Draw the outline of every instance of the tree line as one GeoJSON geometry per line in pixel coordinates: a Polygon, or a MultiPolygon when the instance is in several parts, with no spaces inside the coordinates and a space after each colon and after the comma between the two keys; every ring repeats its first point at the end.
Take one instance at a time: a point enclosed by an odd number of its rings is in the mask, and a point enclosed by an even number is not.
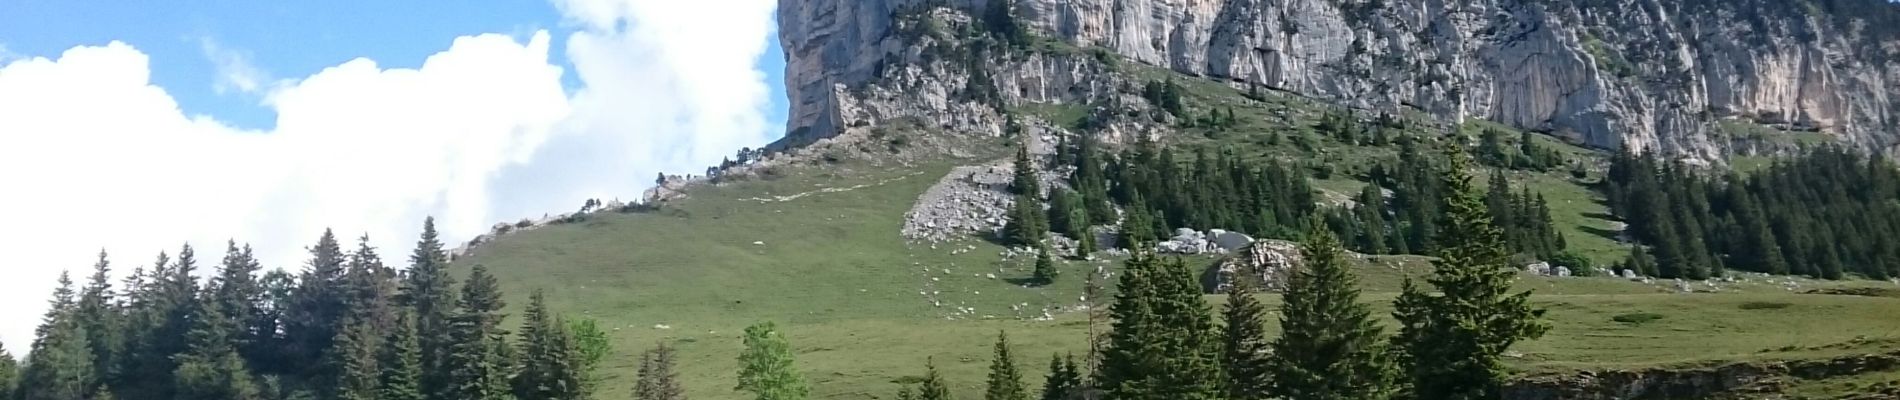
{"type": "Polygon", "coordinates": [[[1746,176],[1736,173],[1716,175],[1707,170],[1651,155],[1620,154],[1614,157],[1603,188],[1613,213],[1628,224],[1628,236],[1638,244],[1623,266],[1662,278],[1703,279],[1723,276],[1730,270],[1799,275],[1838,280],[1853,275],[1878,280],[1900,275],[1900,248],[1889,245],[1900,238],[1900,204],[1893,201],[1900,193],[1900,173],[1891,161],[1837,148],[1820,148],[1780,162],[1746,176]]]}
{"type": "MultiPolygon", "coordinates": [[[[1110,312],[1112,328],[1100,350],[1078,363],[1073,355],[1052,355],[1040,393],[1027,387],[1005,332],[996,338],[984,400],[1149,399],[1497,399],[1507,374],[1501,360],[1506,350],[1516,342],[1538,338],[1550,329],[1539,310],[1528,303],[1529,292],[1510,293],[1514,273],[1507,241],[1465,168],[1463,155],[1452,155],[1440,184],[1448,192],[1440,246],[1426,290],[1408,279],[1395,305],[1396,332],[1387,333],[1360,297],[1357,279],[1343,253],[1343,243],[1329,230],[1314,222],[1301,247],[1306,263],[1292,275],[1278,312],[1281,335],[1272,338],[1265,332],[1269,312],[1245,280],[1236,282],[1218,319],[1202,298],[1194,272],[1179,258],[1165,259],[1139,249],[1124,265],[1110,312]]],[[[900,386],[895,398],[906,400],[947,400],[954,397],[933,361],[926,358],[921,380],[900,386]]]]}
{"type": "Polygon", "coordinates": [[[457,286],[432,220],[427,221],[405,272],[387,266],[364,237],[349,251],[327,230],[311,248],[305,268],[295,275],[281,270],[264,271],[248,247],[231,242],[208,279],[199,281],[200,262],[189,244],[170,254],[160,253],[148,268],[138,267],[121,282],[111,282],[113,264],[102,251],[85,286],[77,288],[64,272],[24,363],[0,356],[0,379],[8,397],[24,400],[183,399],[331,399],[348,400],[583,399],[594,389],[593,369],[608,352],[606,334],[590,321],[571,321],[550,311],[539,290],[533,294],[515,333],[502,325],[504,304],[498,281],[479,265],[457,286]]]}
{"type": "MultiPolygon", "coordinates": [[[[1213,151],[1202,147],[1187,157],[1144,139],[1114,155],[1104,151],[1091,135],[1075,135],[1075,140],[1063,135],[1051,160],[1039,160],[1024,146],[1018,147],[1011,189],[1016,198],[1001,238],[1006,245],[1041,248],[1050,231],[1081,241],[1077,257],[1098,250],[1091,226],[1119,226],[1122,244],[1165,239],[1177,229],[1225,229],[1265,238],[1299,240],[1305,236],[1304,222],[1315,217],[1350,250],[1368,254],[1434,254],[1439,246],[1439,226],[1446,217],[1448,193],[1441,180],[1450,170],[1445,157],[1423,150],[1429,141],[1408,135],[1397,138],[1400,150],[1396,161],[1377,164],[1368,171],[1368,184],[1348,204],[1329,206],[1315,204],[1318,197],[1306,171],[1282,161],[1249,159],[1229,150],[1213,151]],[[1044,169],[1066,174],[1067,187],[1044,188],[1037,174],[1044,169]]],[[[1507,248],[1513,253],[1546,260],[1566,256],[1567,242],[1557,230],[1546,200],[1527,186],[1513,187],[1502,169],[1491,175],[1485,209],[1506,231],[1507,248]]],[[[1342,123],[1332,123],[1340,129],[1353,129],[1342,123]]]]}

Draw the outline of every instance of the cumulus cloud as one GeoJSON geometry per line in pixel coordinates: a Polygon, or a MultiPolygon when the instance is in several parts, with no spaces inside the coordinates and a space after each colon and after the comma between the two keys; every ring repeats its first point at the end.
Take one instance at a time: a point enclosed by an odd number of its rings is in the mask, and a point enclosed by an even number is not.
{"type": "MultiPolygon", "coordinates": [[[[520,40],[501,33],[461,37],[414,69],[384,68],[368,58],[352,60],[308,76],[274,81],[260,71],[220,68],[231,90],[259,93],[279,117],[274,128],[258,131],[239,129],[211,117],[186,115],[166,91],[150,81],[150,59],[124,43],[76,47],[57,56],[17,59],[0,66],[0,186],[8,189],[0,204],[9,216],[0,232],[0,253],[9,254],[8,279],[0,281],[0,339],[17,354],[25,349],[56,274],[67,269],[80,280],[101,247],[109,251],[120,275],[187,241],[197,248],[202,269],[212,269],[228,238],[252,243],[270,267],[300,269],[305,246],[327,227],[346,237],[368,233],[390,262],[404,259],[423,217],[433,215],[450,240],[465,240],[498,221],[571,210],[585,198],[633,198],[658,171],[691,171],[717,161],[739,147],[762,145],[780,128],[766,116],[768,85],[756,66],[770,35],[772,0],[710,2],[574,0],[555,3],[577,29],[566,38],[567,54],[549,54],[553,35],[542,31],[520,40]],[[581,85],[570,92],[560,84],[565,73],[575,73],[581,85]],[[575,70],[565,71],[549,57],[566,57],[575,70]]],[[[212,44],[204,46],[207,56],[244,67],[246,60],[212,44]]]]}
{"type": "Polygon", "coordinates": [[[220,95],[232,92],[254,93],[264,88],[270,79],[268,74],[253,64],[249,53],[223,47],[216,41],[208,37],[200,38],[200,48],[205,57],[213,63],[217,75],[214,81],[214,91],[220,95]]]}

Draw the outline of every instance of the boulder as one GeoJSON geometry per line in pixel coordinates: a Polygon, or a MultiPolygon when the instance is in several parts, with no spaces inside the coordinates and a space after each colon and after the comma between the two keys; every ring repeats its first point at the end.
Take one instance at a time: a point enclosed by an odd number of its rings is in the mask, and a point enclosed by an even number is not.
{"type": "Polygon", "coordinates": [[[1236,232],[1229,232],[1216,230],[1210,232],[1216,232],[1213,236],[1213,242],[1220,248],[1229,252],[1233,252],[1241,250],[1254,242],[1254,238],[1242,233],[1236,232]]]}
{"type": "Polygon", "coordinates": [[[1219,293],[1227,291],[1234,279],[1252,279],[1261,289],[1273,291],[1284,290],[1287,276],[1302,262],[1298,244],[1291,242],[1276,240],[1261,240],[1244,247],[1225,259],[1215,264],[1203,280],[1204,288],[1211,292],[1219,293]]]}

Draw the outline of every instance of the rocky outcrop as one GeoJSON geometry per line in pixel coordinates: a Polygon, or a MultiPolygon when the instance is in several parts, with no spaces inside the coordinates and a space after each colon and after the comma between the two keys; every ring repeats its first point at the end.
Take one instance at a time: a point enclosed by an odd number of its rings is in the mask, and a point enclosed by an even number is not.
{"type": "MultiPolygon", "coordinates": [[[[1900,123],[1899,66],[1889,60],[1900,47],[1895,6],[1878,0],[1010,0],[1034,32],[1081,49],[1104,49],[1118,58],[1243,85],[1258,85],[1373,111],[1419,110],[1451,121],[1479,118],[1568,137],[1597,147],[1655,149],[1710,160],[1725,151],[1759,148],[1718,132],[1718,121],[1734,120],[1791,130],[1820,132],[1864,148],[1887,150],[1900,140],[1889,133],[1900,123]]],[[[1127,86],[1100,57],[1043,53],[985,57],[983,66],[994,76],[974,77],[931,53],[947,37],[932,24],[966,24],[993,0],[781,0],[780,35],[788,58],[787,85],[793,109],[784,146],[800,145],[853,126],[901,115],[926,116],[958,131],[997,132],[1000,121],[993,108],[976,101],[959,101],[959,93],[992,81],[1004,104],[1090,101],[1113,105],[1117,86],[1127,86]],[[909,17],[939,15],[931,22],[909,17]]]]}

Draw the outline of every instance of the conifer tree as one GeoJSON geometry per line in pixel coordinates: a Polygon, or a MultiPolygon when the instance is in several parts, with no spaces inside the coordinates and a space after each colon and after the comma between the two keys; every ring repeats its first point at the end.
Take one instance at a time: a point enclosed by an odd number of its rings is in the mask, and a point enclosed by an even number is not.
{"type": "Polygon", "coordinates": [[[1065,359],[1059,355],[1052,354],[1050,364],[1050,371],[1047,375],[1040,400],[1068,400],[1082,387],[1081,376],[1072,354],[1065,359]]]}
{"type": "Polygon", "coordinates": [[[262,399],[262,392],[253,380],[252,373],[239,355],[233,343],[234,332],[239,327],[226,317],[220,304],[214,301],[198,301],[193,312],[192,327],[188,334],[189,350],[178,356],[175,389],[178,399],[220,399],[243,400],[262,399]]]}
{"type": "Polygon", "coordinates": [[[810,394],[804,377],[795,368],[789,344],[773,323],[765,322],[750,326],[745,331],[745,351],[739,356],[739,382],[735,390],[751,392],[757,400],[803,400],[810,394]]]}
{"type": "Polygon", "coordinates": [[[1393,370],[1387,361],[1382,330],[1373,319],[1369,305],[1360,302],[1357,282],[1336,238],[1324,230],[1315,230],[1302,246],[1301,253],[1305,258],[1305,267],[1294,272],[1284,296],[1280,314],[1282,333],[1271,345],[1269,392],[1273,398],[1327,400],[1375,400],[1389,398],[1393,393],[1393,370]]]}
{"type": "Polygon", "coordinates": [[[1227,295],[1228,300],[1223,310],[1223,342],[1222,363],[1226,378],[1225,387],[1228,400],[1256,400],[1267,399],[1271,379],[1267,357],[1269,348],[1265,324],[1268,312],[1255,296],[1255,285],[1250,277],[1236,276],[1230,284],[1227,295]]]}
{"type": "Polygon", "coordinates": [[[16,391],[20,377],[20,367],[18,362],[15,357],[2,346],[0,346],[0,398],[15,399],[18,392],[16,391]]]}
{"type": "Polygon", "coordinates": [[[234,343],[241,357],[260,372],[271,373],[283,373],[282,368],[264,368],[284,363],[272,358],[276,348],[284,347],[275,341],[277,330],[277,317],[266,314],[264,309],[267,301],[267,291],[257,274],[262,268],[249,245],[240,246],[234,241],[227,241],[227,251],[218,268],[217,275],[212,278],[211,301],[217,302],[228,321],[226,325],[236,327],[234,333],[234,343]]]}
{"type": "Polygon", "coordinates": [[[518,352],[520,359],[512,384],[517,399],[575,400],[586,398],[588,394],[579,352],[564,322],[551,314],[546,305],[544,295],[539,289],[530,296],[530,303],[523,316],[518,352]]]}
{"type": "Polygon", "coordinates": [[[76,317],[77,307],[71,281],[66,273],[62,272],[42,324],[36,329],[36,338],[27,357],[24,370],[20,373],[17,398],[24,400],[83,400],[94,388],[96,381],[88,335],[76,317]]]}
{"type": "Polygon", "coordinates": [[[1038,248],[1034,266],[1034,270],[1032,280],[1037,286],[1044,286],[1053,284],[1059,273],[1050,254],[1050,251],[1047,245],[1040,245],[1038,248]]]}
{"type": "Polygon", "coordinates": [[[1122,221],[1120,244],[1126,249],[1133,251],[1148,251],[1157,240],[1154,232],[1148,205],[1142,195],[1138,192],[1133,194],[1131,202],[1125,210],[1127,217],[1122,221]]]}
{"type": "Polygon", "coordinates": [[[1657,267],[1655,261],[1649,254],[1645,246],[1639,245],[1631,247],[1631,253],[1625,263],[1627,267],[1635,271],[1638,275],[1653,277],[1658,276],[1657,267]]]}
{"type": "Polygon", "coordinates": [[[1022,381],[1022,375],[1015,365],[1015,361],[1012,355],[1006,332],[999,332],[998,338],[994,348],[991,367],[987,383],[985,400],[1028,400],[1028,391],[1022,381]]]}
{"type": "MultiPolygon", "coordinates": [[[[318,381],[333,382],[338,372],[322,362],[342,327],[348,304],[344,302],[346,292],[345,271],[346,255],[332,231],[326,229],[315,244],[309,248],[310,257],[292,293],[292,302],[285,310],[285,335],[291,347],[286,361],[289,365],[315,369],[318,381]]],[[[320,388],[326,391],[331,388],[320,388]]]]}
{"type": "Polygon", "coordinates": [[[1362,227],[1362,235],[1359,239],[1359,247],[1365,254],[1384,254],[1388,252],[1387,246],[1389,241],[1385,213],[1385,202],[1382,190],[1377,184],[1368,184],[1363,189],[1357,200],[1358,204],[1355,209],[1355,213],[1362,227]]]}
{"type": "Polygon", "coordinates": [[[420,388],[427,398],[437,400],[463,400],[443,397],[448,391],[450,349],[455,339],[450,335],[452,317],[456,302],[453,279],[448,272],[448,260],[437,234],[432,217],[425,219],[422,232],[410,260],[411,266],[405,275],[399,299],[401,303],[412,309],[420,354],[421,372],[420,388]]]}
{"type": "Polygon", "coordinates": [[[1029,150],[1028,142],[1027,141],[1017,146],[1017,151],[1013,165],[1013,173],[1011,187],[1011,193],[1019,195],[1041,196],[1040,180],[1038,176],[1038,168],[1029,150]]]}
{"type": "Polygon", "coordinates": [[[504,316],[500,312],[504,307],[498,283],[484,266],[476,265],[463,287],[458,303],[457,313],[451,322],[451,345],[448,364],[449,372],[446,399],[485,400],[506,399],[510,395],[508,375],[512,369],[507,354],[506,332],[499,325],[504,316]]]}
{"type": "Polygon", "coordinates": [[[1220,390],[1219,339],[1216,339],[1211,315],[1201,297],[1198,282],[1179,259],[1164,263],[1145,251],[1137,251],[1135,257],[1127,261],[1111,311],[1114,323],[1096,380],[1110,398],[1137,400],[1184,399],[1189,400],[1212,399],[1223,396],[1220,390]]]}
{"type": "Polygon", "coordinates": [[[1510,264],[1499,229],[1493,225],[1467,171],[1469,159],[1455,148],[1449,150],[1451,161],[1442,179],[1447,194],[1446,216],[1438,243],[1444,243],[1428,280],[1441,294],[1428,294],[1407,280],[1394,306],[1394,315],[1402,325],[1395,343],[1400,348],[1403,365],[1411,381],[1412,396],[1421,399],[1497,399],[1506,370],[1501,361],[1503,353],[1517,341],[1538,338],[1550,328],[1542,319],[1543,311],[1528,304],[1529,292],[1509,293],[1517,271],[1510,264]]]}
{"type": "Polygon", "coordinates": [[[1034,246],[1041,242],[1045,239],[1049,229],[1045,212],[1042,208],[1040,200],[1033,195],[1019,193],[1016,197],[1004,228],[1004,238],[1006,243],[1013,246],[1034,246]]]}
{"type": "Polygon", "coordinates": [[[662,343],[642,354],[639,376],[635,389],[634,400],[686,400],[685,395],[676,371],[676,362],[674,350],[670,347],[662,343]]]}
{"type": "Polygon", "coordinates": [[[118,366],[118,356],[122,353],[124,341],[122,327],[124,317],[120,308],[113,302],[115,297],[110,279],[110,265],[106,252],[102,250],[86,286],[82,289],[77,305],[75,319],[87,333],[94,367],[91,375],[100,382],[109,382],[116,373],[118,366]]]}
{"type": "Polygon", "coordinates": [[[382,371],[378,363],[379,349],[377,340],[372,340],[376,335],[370,322],[354,316],[350,316],[345,319],[344,327],[333,341],[335,347],[326,352],[327,369],[336,371],[335,380],[325,387],[335,392],[331,398],[342,400],[373,400],[380,399],[381,381],[378,376],[382,371]]]}
{"type": "Polygon", "coordinates": [[[381,400],[421,400],[425,398],[420,382],[422,376],[419,344],[413,318],[403,318],[394,325],[388,338],[384,340],[378,363],[381,371],[378,392],[381,400]]]}
{"type": "Polygon", "coordinates": [[[926,373],[923,379],[918,385],[915,399],[919,400],[952,400],[953,398],[949,390],[947,385],[935,366],[933,359],[927,359],[926,364],[926,373]]]}

